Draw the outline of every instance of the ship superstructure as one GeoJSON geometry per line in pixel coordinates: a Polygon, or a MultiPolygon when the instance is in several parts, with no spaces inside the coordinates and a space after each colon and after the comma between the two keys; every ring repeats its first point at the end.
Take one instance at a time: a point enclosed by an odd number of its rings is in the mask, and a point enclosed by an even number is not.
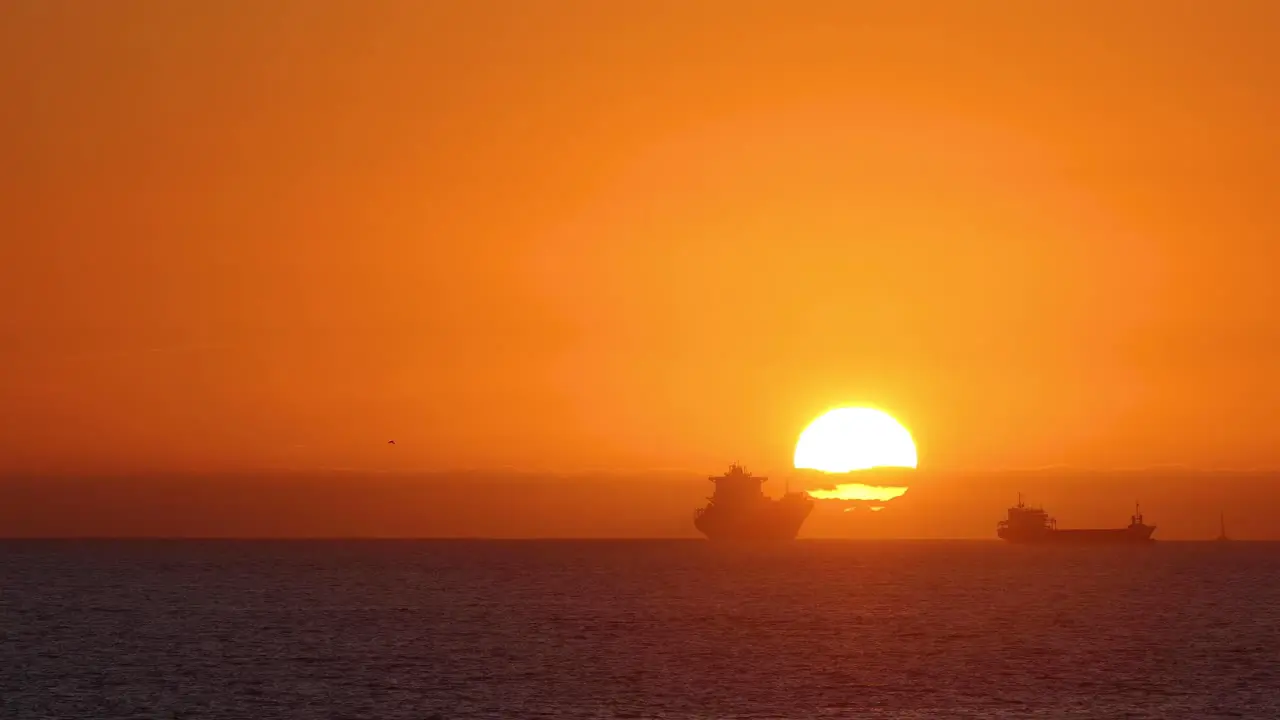
{"type": "Polygon", "coordinates": [[[1057,526],[1057,521],[1041,508],[1024,505],[1020,494],[1016,505],[1008,509],[1007,518],[997,524],[997,533],[1000,538],[1013,543],[1064,543],[1068,544],[1115,543],[1136,543],[1150,542],[1156,527],[1145,524],[1140,506],[1136,505],[1128,527],[1113,529],[1062,529],[1057,526]]]}
{"type": "Polygon", "coordinates": [[[814,502],[806,493],[785,491],[781,499],[771,499],[764,494],[762,487],[768,478],[753,475],[742,465],[734,463],[724,475],[708,478],[716,487],[706,506],[695,511],[694,526],[710,540],[762,541],[793,540],[813,508],[814,502]]]}

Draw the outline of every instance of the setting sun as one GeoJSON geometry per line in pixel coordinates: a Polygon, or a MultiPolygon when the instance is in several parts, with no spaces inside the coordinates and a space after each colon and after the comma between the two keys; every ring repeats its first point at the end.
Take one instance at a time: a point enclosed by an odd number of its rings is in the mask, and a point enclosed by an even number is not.
{"type": "Polygon", "coordinates": [[[891,416],[881,411],[869,408],[837,408],[826,413],[814,421],[801,433],[795,449],[794,466],[798,469],[813,469],[828,473],[843,473],[880,467],[901,467],[914,468],[917,464],[917,452],[910,433],[891,416]]]}

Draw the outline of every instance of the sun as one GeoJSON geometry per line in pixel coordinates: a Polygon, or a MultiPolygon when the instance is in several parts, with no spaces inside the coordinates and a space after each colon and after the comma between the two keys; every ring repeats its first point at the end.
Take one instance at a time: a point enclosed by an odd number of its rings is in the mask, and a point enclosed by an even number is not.
{"type": "Polygon", "coordinates": [[[829,411],[815,420],[801,433],[795,448],[794,465],[796,469],[812,469],[830,473],[843,473],[880,467],[900,467],[915,468],[917,464],[917,451],[909,431],[887,413],[875,409],[862,407],[845,407],[829,411]]]}

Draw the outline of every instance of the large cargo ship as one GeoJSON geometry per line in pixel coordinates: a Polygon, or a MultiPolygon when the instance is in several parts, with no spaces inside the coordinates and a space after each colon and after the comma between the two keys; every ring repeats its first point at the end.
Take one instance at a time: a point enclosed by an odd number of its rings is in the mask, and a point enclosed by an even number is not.
{"type": "Polygon", "coordinates": [[[749,541],[778,541],[794,539],[813,508],[814,502],[806,493],[785,491],[781,499],[772,499],[765,496],[761,488],[767,478],[754,476],[741,465],[733,464],[723,476],[708,478],[716,487],[706,506],[695,511],[694,526],[710,540],[749,541]]]}
{"type": "Polygon", "coordinates": [[[1125,528],[1109,529],[1061,529],[1057,527],[1057,521],[1040,508],[1026,507],[1020,494],[1017,505],[1008,509],[1007,519],[998,523],[997,534],[1001,539],[1014,543],[1041,544],[1118,544],[1151,542],[1156,527],[1145,524],[1140,508],[1136,506],[1129,525],[1125,528]]]}

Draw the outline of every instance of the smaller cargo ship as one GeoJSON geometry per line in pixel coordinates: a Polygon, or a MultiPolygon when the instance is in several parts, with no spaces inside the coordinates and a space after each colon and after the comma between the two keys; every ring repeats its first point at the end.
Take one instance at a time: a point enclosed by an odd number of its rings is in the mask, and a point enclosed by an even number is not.
{"type": "Polygon", "coordinates": [[[740,542],[766,541],[765,542],[793,540],[815,505],[806,492],[793,493],[786,490],[780,499],[772,499],[764,495],[761,488],[767,478],[752,475],[744,466],[734,463],[724,475],[708,478],[716,487],[706,507],[697,509],[694,514],[694,526],[709,539],[740,542]]]}
{"type": "Polygon", "coordinates": [[[997,533],[1000,538],[1012,543],[1035,544],[1122,544],[1151,542],[1156,526],[1145,524],[1139,505],[1135,505],[1135,512],[1128,527],[1113,529],[1061,529],[1057,527],[1057,521],[1040,508],[1033,508],[1025,505],[1020,494],[1017,505],[1008,509],[1007,519],[997,523],[997,533]]]}

